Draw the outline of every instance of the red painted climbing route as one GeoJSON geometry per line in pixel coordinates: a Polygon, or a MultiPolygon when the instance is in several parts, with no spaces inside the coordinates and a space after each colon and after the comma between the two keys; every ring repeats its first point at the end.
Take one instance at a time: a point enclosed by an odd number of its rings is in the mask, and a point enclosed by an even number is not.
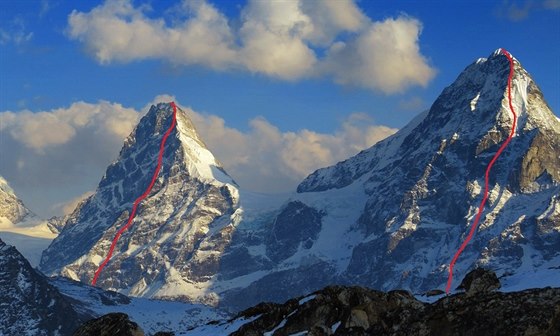
{"type": "Polygon", "coordinates": [[[504,49],[500,49],[502,53],[506,56],[509,62],[510,68],[507,85],[508,95],[509,107],[513,116],[513,121],[511,130],[507,139],[502,144],[486,168],[485,177],[485,183],[483,197],[478,209],[478,211],[472,226],[468,235],[459,248],[450,262],[448,279],[446,287],[446,293],[449,294],[453,279],[453,269],[457,260],[472,238],[477,228],[483,212],[485,204],[488,198],[489,180],[489,174],[494,164],[511,140],[515,132],[517,116],[513,107],[511,94],[513,74],[514,74],[514,62],[512,57],[509,52],[504,49]]]}
{"type": "Polygon", "coordinates": [[[147,197],[153,186],[161,169],[165,144],[169,136],[176,126],[176,119],[177,107],[175,103],[171,102],[170,104],[173,109],[172,123],[164,135],[161,142],[160,146],[158,159],[156,168],[151,181],[145,192],[134,201],[131,213],[130,214],[127,223],[119,229],[114,238],[104,261],[99,266],[92,281],[92,285],[95,285],[103,269],[110,260],[112,256],[117,243],[121,236],[131,225],[136,214],[139,203],[147,197]]]}

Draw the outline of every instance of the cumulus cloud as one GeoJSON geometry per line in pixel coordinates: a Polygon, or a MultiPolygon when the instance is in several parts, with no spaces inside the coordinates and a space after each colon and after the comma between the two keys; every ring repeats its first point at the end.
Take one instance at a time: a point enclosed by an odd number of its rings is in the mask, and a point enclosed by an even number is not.
{"type": "Polygon", "coordinates": [[[44,154],[46,148],[58,146],[68,143],[79,132],[119,139],[123,138],[129,134],[138,117],[138,113],[134,109],[125,108],[120,105],[102,101],[97,104],[90,104],[82,102],[73,103],[70,107],[34,113],[30,111],[10,112],[4,112],[0,114],[0,131],[6,131],[15,140],[38,153],[44,154]]]}
{"type": "Polygon", "coordinates": [[[142,59],[162,59],[176,64],[204,66],[217,70],[243,70],[286,80],[295,80],[317,76],[330,76],[339,84],[360,86],[388,93],[399,92],[412,85],[424,86],[435,76],[435,70],[420,52],[419,39],[421,24],[418,20],[403,16],[374,22],[365,15],[353,0],[324,0],[262,1],[250,0],[242,10],[239,18],[228,18],[213,5],[205,0],[184,0],[169,10],[175,15],[173,20],[148,16],[149,6],[145,5],[134,6],[129,0],[108,0],[88,12],[73,11],[68,17],[68,37],[80,41],[85,47],[100,63],[125,62],[142,59]],[[238,25],[229,24],[231,20],[239,21],[238,25]]]}
{"type": "MultiPolygon", "coordinates": [[[[116,158],[124,139],[128,135],[149,106],[139,111],[114,103],[102,101],[96,104],[78,102],[69,107],[34,113],[28,111],[10,112],[0,112],[0,172],[34,211],[47,216],[62,212],[67,213],[85,196],[84,191],[94,189],[109,163],[116,158]]],[[[351,156],[393,133],[395,129],[377,125],[366,114],[356,113],[349,115],[333,133],[321,133],[310,130],[283,132],[262,117],[251,120],[247,132],[227,126],[225,120],[215,115],[202,114],[185,107],[202,138],[228,172],[245,189],[266,192],[293,191],[302,178],[318,168],[333,164],[351,156]]],[[[175,100],[171,95],[159,95],[152,103],[175,100]]]]}
{"type": "Polygon", "coordinates": [[[186,1],[182,7],[189,16],[182,22],[172,27],[168,27],[163,19],[149,19],[145,14],[149,7],[145,6],[135,7],[127,0],[110,0],[86,13],[74,11],[68,17],[68,35],[72,38],[83,42],[88,50],[102,63],[117,61],[125,62],[138,59],[153,58],[161,58],[185,64],[203,64],[211,67],[220,68],[229,66],[233,59],[234,53],[230,46],[233,42],[233,37],[227,24],[227,19],[211,5],[202,1],[186,1]]]}
{"type": "MultiPolygon", "coordinates": [[[[33,113],[29,111],[0,112],[0,172],[14,187],[17,192],[34,211],[49,216],[53,214],[53,206],[95,188],[108,164],[116,158],[125,138],[137,123],[140,114],[133,109],[126,108],[119,104],[102,101],[96,104],[77,102],[68,107],[33,113]]],[[[59,207],[56,211],[63,210],[59,207]]]]}
{"type": "Polygon", "coordinates": [[[343,84],[352,84],[380,90],[386,93],[398,92],[414,84],[424,86],[434,77],[435,71],[427,64],[427,60],[420,54],[418,40],[421,30],[421,25],[418,20],[406,17],[399,17],[395,19],[388,19],[382,22],[375,22],[365,32],[355,39],[346,43],[342,42],[335,43],[330,49],[325,64],[325,73],[331,73],[336,82],[343,84]]]}

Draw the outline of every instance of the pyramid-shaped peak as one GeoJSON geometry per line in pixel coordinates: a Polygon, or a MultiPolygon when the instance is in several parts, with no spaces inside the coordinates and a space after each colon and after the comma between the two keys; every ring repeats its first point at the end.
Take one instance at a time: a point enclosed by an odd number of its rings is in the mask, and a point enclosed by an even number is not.
{"type": "Polygon", "coordinates": [[[147,114],[143,117],[139,123],[138,128],[144,128],[155,136],[159,136],[167,131],[172,124],[175,117],[176,124],[175,129],[179,135],[179,133],[195,141],[200,147],[207,148],[205,144],[199,135],[192,121],[185,110],[181,109],[178,105],[173,102],[162,102],[151,106],[147,114]],[[177,109],[175,114],[174,107],[177,109]]]}
{"type": "MultiPolygon", "coordinates": [[[[107,179],[112,180],[113,170],[119,172],[123,170],[129,172],[138,168],[140,171],[147,172],[154,166],[162,146],[164,147],[162,153],[163,162],[162,169],[162,174],[170,173],[169,169],[185,171],[191,177],[201,179],[211,183],[223,183],[236,185],[232,178],[226,173],[221,164],[209,150],[197,132],[193,123],[188,115],[188,110],[180,108],[173,102],[162,102],[152,106],[128,137],[116,162],[108,168],[105,179],[101,182],[103,186],[107,179]]],[[[149,174],[139,173],[134,178],[147,178],[149,174]]]]}

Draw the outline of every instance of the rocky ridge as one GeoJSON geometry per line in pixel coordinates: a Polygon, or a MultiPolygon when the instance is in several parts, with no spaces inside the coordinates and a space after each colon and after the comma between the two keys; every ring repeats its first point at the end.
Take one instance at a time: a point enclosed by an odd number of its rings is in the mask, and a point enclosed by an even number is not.
{"type": "Polygon", "coordinates": [[[44,336],[57,334],[68,335],[84,321],[92,317],[91,315],[79,313],[73,308],[71,300],[61,294],[54,286],[50,285],[45,277],[33,269],[29,263],[13,246],[7,245],[0,239],[0,335],[21,335],[44,336]]]}

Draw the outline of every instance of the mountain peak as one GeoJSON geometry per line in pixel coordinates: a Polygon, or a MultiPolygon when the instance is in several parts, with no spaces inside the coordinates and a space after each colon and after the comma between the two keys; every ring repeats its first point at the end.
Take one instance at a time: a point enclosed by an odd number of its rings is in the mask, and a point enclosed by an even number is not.
{"type": "Polygon", "coordinates": [[[0,176],[0,226],[2,223],[3,218],[9,220],[12,224],[16,224],[22,221],[28,217],[35,215],[24,204],[17,196],[14,191],[9,184],[4,178],[0,176]]]}
{"type": "Polygon", "coordinates": [[[177,111],[175,117],[172,104],[163,102],[152,106],[148,112],[140,121],[137,127],[125,141],[124,149],[131,146],[137,142],[144,143],[150,141],[155,141],[159,147],[160,138],[167,130],[171,124],[174,116],[176,119],[176,126],[172,132],[166,148],[164,157],[169,159],[173,156],[181,159],[192,176],[210,181],[214,180],[223,183],[227,183],[236,185],[235,181],[227,174],[220,163],[209,150],[199,135],[191,119],[186,111],[177,106],[177,111]],[[175,155],[181,147],[183,153],[177,156],[175,155]]]}
{"type": "Polygon", "coordinates": [[[509,90],[510,63],[503,50],[498,50],[485,59],[479,59],[467,67],[452,84],[443,90],[428,112],[390,137],[353,157],[334,166],[318,170],[305,179],[297,189],[304,198],[304,193],[327,191],[342,194],[361,185],[368,196],[367,203],[355,226],[361,228],[367,238],[356,247],[345,278],[386,289],[407,286],[414,290],[437,288],[446,276],[450,260],[470,228],[482,196],[483,186],[488,183],[489,201],[473,239],[461,256],[456,273],[463,274],[475,265],[489,267],[501,275],[536,269],[557,255],[552,243],[557,241],[560,178],[560,123],[544,100],[544,96],[527,71],[516,60],[509,90]],[[486,176],[487,166],[511,132],[515,123],[513,138],[493,166],[492,172],[486,176]]]}
{"type": "Polygon", "coordinates": [[[100,274],[96,284],[102,287],[121,291],[132,295],[167,296],[172,286],[188,286],[184,280],[201,275],[193,270],[217,267],[218,260],[194,253],[199,246],[225,246],[224,240],[238,220],[239,192],[235,183],[204,144],[198,134],[186,111],[169,103],[161,103],[151,107],[126,140],[117,160],[108,167],[95,193],[79,205],[67,219],[63,230],[43,254],[40,267],[46,273],[63,275],[90,284],[118,231],[127,221],[133,204],[140,196],[147,192],[146,196],[139,204],[131,224],[118,241],[113,255],[100,274]],[[151,183],[160,155],[161,169],[151,183]]]}
{"type": "MultiPolygon", "coordinates": [[[[139,126],[146,122],[155,125],[153,134],[161,134],[165,132],[171,123],[174,112],[172,103],[161,102],[155,105],[152,105],[148,112],[139,124],[139,126]]],[[[176,117],[177,125],[176,130],[185,136],[195,141],[200,147],[207,148],[197,132],[195,127],[186,111],[185,111],[176,105],[177,109],[176,117]]]]}

